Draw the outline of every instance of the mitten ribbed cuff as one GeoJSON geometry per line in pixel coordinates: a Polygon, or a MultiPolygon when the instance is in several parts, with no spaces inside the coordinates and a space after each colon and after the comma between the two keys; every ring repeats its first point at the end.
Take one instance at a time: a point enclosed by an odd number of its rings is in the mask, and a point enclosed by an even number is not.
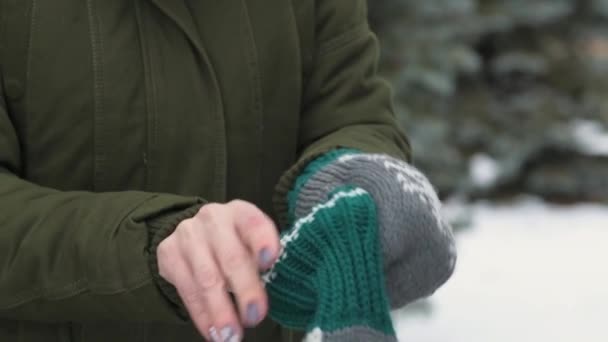
{"type": "Polygon", "coordinates": [[[311,333],[319,329],[323,341],[351,341],[356,334],[348,330],[356,326],[360,330],[368,330],[375,336],[387,336],[378,342],[394,341],[394,332],[389,313],[389,306],[385,288],[380,246],[378,240],[376,210],[373,201],[367,192],[360,188],[342,187],[335,191],[328,200],[312,209],[310,214],[297,220],[292,228],[281,236],[283,252],[276,264],[263,277],[266,282],[271,304],[271,317],[285,326],[298,329],[306,329],[311,333]]]}

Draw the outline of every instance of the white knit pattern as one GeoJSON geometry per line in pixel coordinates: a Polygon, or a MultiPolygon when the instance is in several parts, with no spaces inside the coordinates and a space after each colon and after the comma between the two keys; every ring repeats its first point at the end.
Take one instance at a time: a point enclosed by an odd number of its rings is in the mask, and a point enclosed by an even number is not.
{"type": "Polygon", "coordinates": [[[344,163],[355,159],[374,162],[384,166],[385,169],[395,176],[397,181],[401,186],[403,191],[418,196],[419,199],[428,205],[432,212],[434,217],[437,222],[437,226],[441,228],[443,233],[448,234],[452,234],[447,223],[446,225],[441,214],[441,203],[435,190],[424,174],[409,164],[390,157],[386,155],[378,154],[349,154],[339,157],[337,162],[344,163]]]}
{"type": "Polygon", "coordinates": [[[262,276],[262,280],[266,283],[271,282],[276,276],[275,267],[289,256],[285,250],[287,246],[299,237],[299,233],[303,225],[314,222],[315,216],[319,211],[328,209],[334,207],[338,201],[347,198],[353,198],[368,194],[366,191],[360,188],[358,188],[351,190],[338,192],[328,201],[313,208],[310,214],[297,220],[292,229],[287,233],[282,236],[280,241],[281,247],[280,255],[274,265],[262,276]]]}
{"type": "Polygon", "coordinates": [[[307,334],[302,341],[303,342],[322,342],[323,338],[323,333],[321,329],[317,327],[307,333],[307,334]]]}

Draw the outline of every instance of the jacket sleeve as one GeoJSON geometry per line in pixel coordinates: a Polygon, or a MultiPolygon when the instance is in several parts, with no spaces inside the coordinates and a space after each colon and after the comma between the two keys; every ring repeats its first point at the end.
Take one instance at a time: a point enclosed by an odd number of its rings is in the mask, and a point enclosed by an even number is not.
{"type": "Polygon", "coordinates": [[[171,233],[180,220],[194,215],[201,204],[202,199],[139,192],[98,193],[80,192],[64,192],[42,187],[19,178],[20,154],[18,138],[7,111],[0,80],[0,319],[52,322],[98,320],[120,320],[181,322],[184,318],[160,288],[155,259],[155,246],[171,233]]]}
{"type": "Polygon", "coordinates": [[[306,164],[328,151],[339,147],[356,149],[369,153],[384,153],[400,159],[408,160],[410,151],[407,139],[398,127],[393,111],[392,100],[392,91],[388,83],[378,76],[377,71],[379,48],[376,37],[369,27],[367,19],[367,0],[318,0],[311,10],[314,16],[315,28],[311,67],[305,81],[299,136],[300,157],[297,163],[283,175],[276,188],[274,200],[275,208],[282,224],[286,223],[287,204],[286,197],[295,179],[306,164]]]}

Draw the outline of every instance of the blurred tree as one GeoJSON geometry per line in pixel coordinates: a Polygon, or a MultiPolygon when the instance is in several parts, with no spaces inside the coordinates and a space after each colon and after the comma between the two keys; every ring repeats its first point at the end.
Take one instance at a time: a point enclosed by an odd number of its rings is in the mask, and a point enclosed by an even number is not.
{"type": "Polygon", "coordinates": [[[530,192],[550,199],[571,201],[586,200],[608,201],[608,184],[608,146],[604,146],[608,135],[608,0],[369,0],[370,21],[380,37],[382,48],[381,70],[394,83],[399,119],[413,141],[416,163],[427,172],[444,196],[458,194],[473,198],[500,196],[511,193],[530,192]],[[497,174],[492,176],[493,182],[479,181],[471,170],[479,156],[496,163],[497,174]],[[590,126],[594,136],[579,133],[590,126]]]}

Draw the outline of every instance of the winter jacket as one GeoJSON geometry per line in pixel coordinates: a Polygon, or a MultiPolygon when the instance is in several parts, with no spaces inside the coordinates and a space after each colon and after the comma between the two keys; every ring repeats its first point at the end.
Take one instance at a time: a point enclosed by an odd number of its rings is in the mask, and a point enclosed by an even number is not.
{"type": "MultiPolygon", "coordinates": [[[[202,341],[177,303],[166,294],[166,285],[155,270],[155,246],[201,204],[238,198],[253,202],[270,214],[274,197],[277,222],[284,222],[285,204],[284,194],[303,165],[317,156],[338,146],[408,158],[408,143],[394,121],[390,89],[377,75],[378,44],[366,21],[366,0],[233,0],[211,1],[179,0],[0,0],[0,341],[41,342],[131,342],[202,341]]],[[[296,341],[295,335],[268,320],[248,332],[245,341],[296,341]]]]}

